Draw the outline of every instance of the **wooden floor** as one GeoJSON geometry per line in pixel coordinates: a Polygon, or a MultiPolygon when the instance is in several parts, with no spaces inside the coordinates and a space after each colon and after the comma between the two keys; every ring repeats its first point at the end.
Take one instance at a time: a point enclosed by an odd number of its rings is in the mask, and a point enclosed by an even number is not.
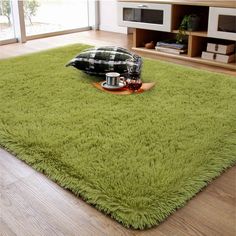
{"type": "MultiPolygon", "coordinates": [[[[43,175],[37,172],[4,150],[0,149],[0,236],[7,236],[17,235],[22,236],[49,236],[60,235],[71,236],[108,235],[114,236],[118,235],[159,236],[191,236],[195,235],[218,236],[236,236],[236,167],[232,167],[215,180],[206,188],[190,201],[184,207],[173,214],[164,222],[157,227],[143,231],[128,230],[110,218],[74,196],[69,192],[63,189],[43,175]]],[[[130,47],[130,38],[123,35],[105,32],[97,32],[91,31],[30,41],[25,44],[16,44],[0,46],[0,58],[4,58],[42,50],[63,45],[80,42],[96,45],[117,45],[126,47],[130,47]]],[[[198,67],[200,65],[194,65],[190,64],[190,66],[198,67]]],[[[218,72],[225,72],[221,70],[218,72]]]]}
{"type": "MultiPolygon", "coordinates": [[[[27,54],[25,53],[30,53],[49,49],[70,44],[79,43],[83,43],[91,45],[101,46],[108,45],[112,45],[121,46],[130,49],[132,48],[132,35],[127,35],[115,33],[106,32],[102,31],[84,31],[86,32],[75,33],[66,35],[40,39],[28,41],[27,43],[23,44],[12,44],[8,45],[0,46],[0,59],[12,57],[27,54]]],[[[185,65],[199,69],[228,74],[231,75],[236,76],[236,71],[226,69],[203,64],[180,60],[180,59],[169,58],[161,56],[148,54],[144,53],[141,53],[141,56],[168,61],[180,64],[185,65]]]]}

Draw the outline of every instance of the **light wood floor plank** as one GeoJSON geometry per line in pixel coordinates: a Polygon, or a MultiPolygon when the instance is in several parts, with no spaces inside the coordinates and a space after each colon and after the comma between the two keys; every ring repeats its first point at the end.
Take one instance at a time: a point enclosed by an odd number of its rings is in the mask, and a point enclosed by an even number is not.
{"type": "MultiPolygon", "coordinates": [[[[98,46],[110,45],[121,46],[130,49],[132,48],[132,35],[128,35],[123,34],[100,31],[86,31],[84,32],[74,33],[65,35],[39,39],[29,41],[24,44],[19,44],[19,43],[7,45],[0,46],[0,59],[22,55],[29,53],[36,52],[70,44],[81,43],[98,46]]],[[[216,67],[188,61],[183,61],[178,59],[174,59],[156,55],[152,55],[144,53],[141,53],[142,56],[172,62],[183,65],[185,65],[199,69],[208,70],[215,72],[224,73],[231,75],[236,76],[236,72],[231,70],[223,69],[225,68],[216,67]]]]}

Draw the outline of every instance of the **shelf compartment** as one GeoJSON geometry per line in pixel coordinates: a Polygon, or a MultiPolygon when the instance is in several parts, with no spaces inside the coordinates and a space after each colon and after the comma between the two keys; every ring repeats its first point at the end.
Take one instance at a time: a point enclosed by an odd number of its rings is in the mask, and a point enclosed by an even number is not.
{"type": "Polygon", "coordinates": [[[157,31],[141,29],[134,29],[133,40],[133,46],[136,47],[144,47],[146,42],[147,43],[148,43],[152,41],[156,44],[157,40],[158,41],[169,39],[173,39],[177,36],[175,34],[166,32],[157,31]]]}
{"type": "Polygon", "coordinates": [[[188,56],[191,57],[200,57],[202,52],[206,50],[206,46],[208,41],[208,38],[204,37],[194,36],[195,35],[191,35],[189,36],[188,51],[188,56]]]}
{"type": "Polygon", "coordinates": [[[207,24],[208,26],[209,8],[210,7],[204,6],[198,6],[180,5],[173,5],[172,8],[172,30],[178,30],[179,26],[180,26],[181,22],[185,15],[195,14],[199,16],[200,16],[201,20],[200,21],[200,26],[199,30],[202,31],[207,31],[208,29],[207,24]]]}

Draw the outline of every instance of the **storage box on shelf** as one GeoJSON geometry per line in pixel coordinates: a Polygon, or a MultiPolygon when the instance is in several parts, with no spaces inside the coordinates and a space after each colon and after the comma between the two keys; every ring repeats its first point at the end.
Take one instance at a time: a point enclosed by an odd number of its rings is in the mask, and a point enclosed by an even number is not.
{"type": "Polygon", "coordinates": [[[212,43],[208,43],[207,46],[207,51],[203,51],[202,53],[202,57],[203,59],[215,61],[224,63],[228,63],[235,62],[236,55],[235,54],[235,44],[230,43],[222,44],[212,43]]]}
{"type": "Polygon", "coordinates": [[[235,44],[231,43],[222,44],[212,43],[208,43],[207,46],[207,51],[215,53],[223,54],[227,54],[228,55],[234,53],[235,49],[235,44]]]}
{"type": "Polygon", "coordinates": [[[203,59],[215,61],[225,63],[230,63],[235,61],[235,56],[236,56],[235,54],[227,55],[219,54],[208,52],[203,51],[202,53],[202,57],[203,59]]]}
{"type": "MultiPolygon", "coordinates": [[[[235,27],[236,25],[236,5],[232,2],[204,1],[195,1],[177,0],[173,1],[167,0],[152,0],[150,5],[149,1],[139,1],[131,0],[132,4],[127,0],[119,0],[118,4],[119,12],[119,24],[124,26],[133,27],[134,29],[133,42],[133,49],[138,52],[174,58],[223,67],[229,69],[236,70],[236,64],[233,59],[234,55],[227,56],[223,55],[213,56],[216,60],[206,60],[203,58],[206,54],[202,57],[202,52],[208,51],[207,46],[209,42],[209,38],[228,39],[229,35],[231,36],[231,44],[235,45],[236,37],[236,27],[233,32],[234,27],[227,26],[223,29],[232,31],[230,32],[222,32],[222,24],[228,24],[235,20],[235,27]],[[184,32],[188,45],[186,53],[179,53],[173,50],[169,50],[161,48],[153,49],[146,49],[143,45],[152,41],[156,42],[168,39],[175,39],[177,34],[179,33],[179,27],[184,16],[191,14],[195,14],[200,16],[201,22],[199,30],[193,32],[189,31],[184,32]],[[158,22],[149,21],[147,12],[148,9],[152,10],[154,9],[158,11],[158,22]],[[217,18],[213,19],[212,15],[219,13],[219,9],[214,12],[214,7],[219,7],[226,17],[221,21],[217,18]],[[216,25],[221,26],[219,35],[218,32],[212,36],[212,27],[216,25]],[[129,8],[129,12],[131,18],[124,17],[124,13],[126,8],[129,8]],[[129,19],[135,19],[135,14],[139,15],[138,20],[129,22],[129,19]],[[145,14],[145,19],[141,17],[145,14]],[[132,12],[132,7],[135,9],[132,12]]],[[[208,58],[211,56],[208,53],[208,58]]]]}

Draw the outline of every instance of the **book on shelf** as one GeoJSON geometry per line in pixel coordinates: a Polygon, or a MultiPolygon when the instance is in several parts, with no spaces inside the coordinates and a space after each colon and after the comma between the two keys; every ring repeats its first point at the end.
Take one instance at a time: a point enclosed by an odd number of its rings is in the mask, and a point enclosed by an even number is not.
{"type": "Polygon", "coordinates": [[[157,47],[161,47],[175,49],[182,50],[187,49],[187,44],[183,43],[176,43],[176,40],[170,39],[172,40],[166,40],[157,42],[156,45],[157,47]]]}
{"type": "Polygon", "coordinates": [[[177,55],[186,53],[187,51],[187,49],[177,49],[164,47],[158,46],[157,46],[154,48],[158,51],[168,53],[177,54],[177,55]]]}

